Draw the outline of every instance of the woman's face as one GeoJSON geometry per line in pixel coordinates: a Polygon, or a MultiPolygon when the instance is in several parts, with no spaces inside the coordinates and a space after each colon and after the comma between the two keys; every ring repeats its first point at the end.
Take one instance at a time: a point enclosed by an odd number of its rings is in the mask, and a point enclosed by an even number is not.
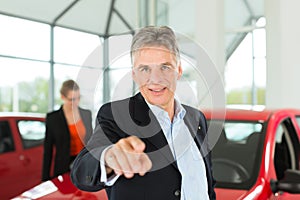
{"type": "Polygon", "coordinates": [[[61,99],[63,100],[65,106],[67,106],[69,108],[75,107],[75,108],[79,106],[80,98],[80,91],[78,90],[69,90],[66,95],[61,95],[61,99]]]}

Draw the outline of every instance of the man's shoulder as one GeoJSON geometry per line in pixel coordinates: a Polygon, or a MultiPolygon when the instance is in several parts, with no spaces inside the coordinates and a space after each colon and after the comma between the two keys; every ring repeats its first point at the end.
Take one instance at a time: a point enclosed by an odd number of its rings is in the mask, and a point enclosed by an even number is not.
{"type": "Polygon", "coordinates": [[[105,109],[103,110],[110,109],[112,106],[117,105],[124,105],[128,102],[129,102],[132,97],[128,97],[128,98],[121,99],[108,102],[104,104],[100,107],[100,110],[102,110],[105,109]]]}
{"type": "Polygon", "coordinates": [[[101,106],[100,110],[104,110],[111,109],[112,106],[125,106],[133,102],[140,101],[144,98],[139,94],[141,93],[136,94],[136,95],[121,99],[111,101],[106,103],[101,106]]]}
{"type": "Polygon", "coordinates": [[[202,111],[201,110],[194,107],[188,105],[182,104],[182,105],[187,112],[193,113],[197,113],[203,115],[202,111]]]}
{"type": "Polygon", "coordinates": [[[182,104],[182,105],[186,111],[188,117],[194,119],[198,121],[200,118],[200,122],[202,123],[205,123],[206,125],[206,118],[203,112],[199,109],[186,105],[182,104]]]}

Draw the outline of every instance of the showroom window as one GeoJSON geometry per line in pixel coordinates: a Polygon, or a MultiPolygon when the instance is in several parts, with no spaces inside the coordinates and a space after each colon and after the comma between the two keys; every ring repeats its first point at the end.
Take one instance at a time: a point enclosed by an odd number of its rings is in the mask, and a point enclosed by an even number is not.
{"type": "MultiPolygon", "coordinates": [[[[83,97],[80,104],[84,107],[92,109],[91,95],[94,95],[95,91],[89,88],[91,76],[103,73],[102,46],[103,39],[98,36],[68,29],[57,27],[53,27],[53,58],[51,58],[51,29],[50,25],[8,16],[0,15],[0,25],[6,29],[1,30],[0,44],[0,66],[6,68],[0,72],[0,112],[12,112],[31,112],[44,113],[48,112],[51,99],[50,95],[51,75],[53,75],[54,87],[54,103],[53,108],[58,108],[61,104],[60,96],[59,92],[62,82],[68,79],[74,79],[79,83],[83,97]]],[[[102,93],[96,90],[97,96],[98,106],[102,101],[102,93]]]]}
{"type": "MultiPolygon", "coordinates": [[[[54,27],[54,79],[55,77],[54,84],[55,82],[54,91],[54,109],[58,109],[62,103],[60,96],[60,88],[63,82],[68,79],[73,79],[79,84],[80,90],[82,97],[79,104],[83,107],[88,108],[93,110],[93,100],[95,89],[94,90],[96,80],[93,80],[102,75],[102,68],[103,64],[102,55],[102,45],[103,39],[96,35],[81,32],[63,28],[59,27],[54,27]],[[93,78],[96,74],[96,78],[93,78]]],[[[102,98],[97,98],[97,102],[98,101],[102,102],[102,98]]],[[[97,92],[97,95],[102,96],[101,92],[97,92]]]]}
{"type": "Polygon", "coordinates": [[[265,105],[265,98],[266,76],[266,47],[265,18],[262,17],[257,21],[253,30],[246,32],[245,36],[232,54],[228,59],[225,69],[225,86],[227,98],[227,105],[265,105]]]}
{"type": "Polygon", "coordinates": [[[45,24],[17,18],[0,15],[1,32],[0,43],[0,55],[27,58],[39,60],[49,60],[50,56],[49,52],[50,44],[49,40],[50,38],[50,26],[45,24]]]}

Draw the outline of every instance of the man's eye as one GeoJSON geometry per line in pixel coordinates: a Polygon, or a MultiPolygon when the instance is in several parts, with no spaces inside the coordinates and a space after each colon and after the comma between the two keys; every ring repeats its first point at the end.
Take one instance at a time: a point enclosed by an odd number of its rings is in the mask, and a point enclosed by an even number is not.
{"type": "Polygon", "coordinates": [[[163,71],[166,71],[171,69],[171,67],[167,65],[162,65],[161,68],[163,71]]]}
{"type": "Polygon", "coordinates": [[[148,67],[142,67],[138,70],[141,72],[149,72],[150,70],[150,68],[148,67]]]}

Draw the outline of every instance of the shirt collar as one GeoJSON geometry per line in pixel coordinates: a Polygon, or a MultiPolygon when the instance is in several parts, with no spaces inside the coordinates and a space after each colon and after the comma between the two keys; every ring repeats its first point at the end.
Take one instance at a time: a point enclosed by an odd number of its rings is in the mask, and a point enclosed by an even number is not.
{"type": "MultiPolygon", "coordinates": [[[[174,99],[175,103],[174,105],[175,107],[174,120],[172,121],[175,121],[177,119],[183,119],[186,113],[186,111],[179,101],[180,100],[174,99]]],[[[149,107],[152,112],[153,112],[156,117],[161,116],[168,116],[168,113],[160,107],[156,105],[150,104],[149,102],[145,100],[149,107]]]]}

